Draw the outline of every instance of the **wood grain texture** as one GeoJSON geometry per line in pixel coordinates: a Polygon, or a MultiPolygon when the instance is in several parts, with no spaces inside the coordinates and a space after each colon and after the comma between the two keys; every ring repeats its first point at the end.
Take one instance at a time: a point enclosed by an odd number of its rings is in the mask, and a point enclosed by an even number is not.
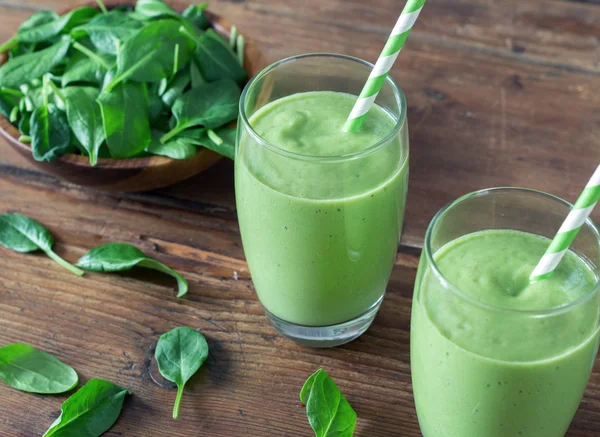
{"type": "MultiPolygon", "coordinates": [[[[405,233],[385,302],[372,328],[359,340],[338,349],[318,351],[301,348],[277,335],[267,323],[252,287],[242,251],[236,219],[231,162],[223,162],[184,183],[158,191],[123,195],[84,190],[34,168],[13,151],[0,146],[0,212],[16,211],[32,216],[48,226],[57,238],[57,252],[72,262],[97,244],[115,241],[131,242],[184,274],[191,283],[188,297],[176,300],[174,280],[141,270],[115,275],[88,274],[77,279],[41,255],[22,255],[0,248],[0,344],[22,341],[54,354],[77,369],[83,380],[98,376],[129,387],[135,395],[127,401],[121,418],[107,436],[140,437],[181,437],[210,435],[218,437],[307,436],[312,435],[297,394],[307,376],[322,365],[333,377],[359,414],[357,437],[420,437],[412,399],[409,362],[410,301],[420,245],[428,222],[442,205],[471,190],[497,185],[519,185],[549,191],[573,201],[600,159],[600,71],[600,6],[592,2],[517,0],[437,0],[428,3],[393,71],[408,97],[411,141],[411,174],[405,233]],[[206,336],[212,351],[204,368],[194,377],[184,395],[180,422],[169,418],[176,391],[159,376],[152,358],[154,345],[161,334],[183,324],[199,328],[206,336]]],[[[308,51],[343,52],[375,61],[400,6],[392,0],[276,0],[213,0],[210,8],[244,29],[245,34],[256,42],[269,61],[308,51]]],[[[0,436],[27,437],[40,436],[59,413],[64,396],[45,397],[20,393],[0,384],[0,436]]],[[[581,407],[567,437],[600,436],[600,365],[598,361],[581,407]]],[[[64,0],[0,0],[0,40],[6,40],[33,10],[43,7],[63,9],[64,0]]]]}

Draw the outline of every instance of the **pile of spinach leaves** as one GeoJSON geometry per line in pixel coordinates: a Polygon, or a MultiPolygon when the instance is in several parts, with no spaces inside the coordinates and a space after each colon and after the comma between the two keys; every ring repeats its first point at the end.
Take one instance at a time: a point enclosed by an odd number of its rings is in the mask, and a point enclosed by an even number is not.
{"type": "Polygon", "coordinates": [[[206,4],[192,5],[180,14],[162,0],[138,0],[134,8],[118,7],[109,11],[101,1],[97,0],[100,8],[80,7],[62,16],[50,11],[38,11],[23,23],[14,37],[0,46],[0,52],[7,51],[9,60],[0,67],[0,113],[10,120],[21,132],[20,141],[31,144],[33,157],[39,161],[52,161],[66,153],[79,153],[88,157],[93,166],[100,157],[120,159],[151,155],[161,155],[176,159],[186,159],[196,154],[198,146],[206,147],[232,159],[234,150],[232,129],[226,126],[237,118],[240,87],[248,78],[243,66],[244,39],[234,28],[229,42],[211,28],[205,12],[206,4]]]}

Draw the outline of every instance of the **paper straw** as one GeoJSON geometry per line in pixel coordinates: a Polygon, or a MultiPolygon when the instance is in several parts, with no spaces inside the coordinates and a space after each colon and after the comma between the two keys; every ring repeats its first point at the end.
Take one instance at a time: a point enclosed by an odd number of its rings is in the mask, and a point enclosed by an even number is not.
{"type": "Polygon", "coordinates": [[[408,0],[388,40],[375,65],[365,85],[344,126],[344,130],[348,132],[355,132],[359,131],[367,114],[374,102],[404,44],[424,5],[426,0],[408,0]]]}
{"type": "Polygon", "coordinates": [[[540,261],[530,276],[530,281],[536,281],[550,277],[559,263],[566,253],[577,234],[594,208],[596,204],[600,199],[600,165],[596,170],[565,220],[540,261]]]}

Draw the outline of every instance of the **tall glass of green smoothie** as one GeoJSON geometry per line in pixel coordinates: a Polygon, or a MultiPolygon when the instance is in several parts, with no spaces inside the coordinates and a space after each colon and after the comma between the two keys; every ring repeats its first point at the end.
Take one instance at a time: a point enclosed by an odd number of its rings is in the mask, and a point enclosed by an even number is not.
{"type": "Polygon", "coordinates": [[[387,78],[359,133],[344,132],[343,126],[373,66],[356,58],[329,54],[312,54],[285,59],[265,69],[248,84],[242,95],[235,166],[235,180],[237,209],[244,249],[257,294],[269,320],[280,333],[308,346],[328,347],[346,343],[361,335],[371,324],[382,301],[394,262],[403,221],[408,175],[408,139],[405,98],[401,90],[391,78],[387,78]]]}
{"type": "Polygon", "coordinates": [[[600,239],[597,227],[588,219],[568,251],[550,278],[531,283],[529,277],[571,208],[569,203],[548,194],[519,188],[497,188],[473,193],[462,197],[440,211],[429,226],[415,284],[411,328],[411,365],[415,402],[422,434],[426,437],[564,437],[582,398],[598,350],[599,312],[600,239]]]}

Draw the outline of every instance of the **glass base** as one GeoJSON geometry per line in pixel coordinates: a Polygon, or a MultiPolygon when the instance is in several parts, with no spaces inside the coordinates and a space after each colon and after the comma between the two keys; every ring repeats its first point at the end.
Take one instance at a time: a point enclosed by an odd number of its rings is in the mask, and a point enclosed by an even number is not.
{"type": "Polygon", "coordinates": [[[299,325],[287,322],[277,317],[265,309],[265,313],[270,322],[279,333],[301,345],[313,348],[328,348],[342,345],[351,341],[357,338],[365,332],[371,325],[379,309],[383,300],[383,295],[370,309],[355,319],[335,325],[320,327],[307,326],[299,325]]]}

